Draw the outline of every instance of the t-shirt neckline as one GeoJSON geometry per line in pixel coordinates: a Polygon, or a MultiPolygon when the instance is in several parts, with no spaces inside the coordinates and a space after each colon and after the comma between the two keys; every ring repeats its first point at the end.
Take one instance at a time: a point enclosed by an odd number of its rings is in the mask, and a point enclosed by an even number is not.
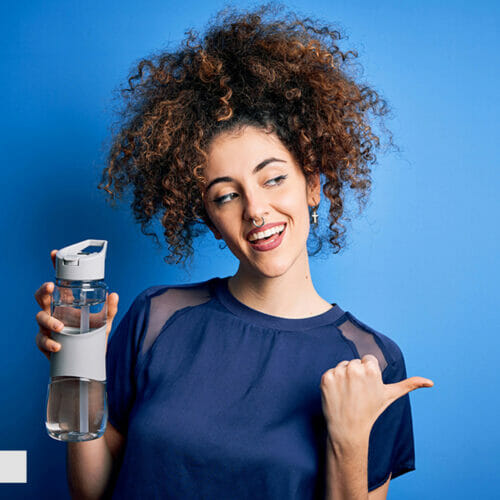
{"type": "Polygon", "coordinates": [[[216,296],[223,306],[235,315],[255,324],[266,327],[283,330],[299,331],[314,328],[333,323],[339,319],[345,312],[335,303],[332,304],[332,308],[318,315],[304,318],[286,318],[272,315],[253,309],[236,299],[229,290],[228,285],[229,276],[222,278],[216,278],[215,283],[215,292],[216,296]]]}

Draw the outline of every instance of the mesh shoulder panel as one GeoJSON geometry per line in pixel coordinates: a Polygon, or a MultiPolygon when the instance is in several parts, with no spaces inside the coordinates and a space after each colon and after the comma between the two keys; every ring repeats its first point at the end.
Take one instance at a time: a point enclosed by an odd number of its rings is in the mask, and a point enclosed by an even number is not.
{"type": "Polygon", "coordinates": [[[358,321],[350,314],[345,314],[345,321],[337,326],[346,338],[353,342],[358,352],[360,360],[365,354],[371,354],[375,356],[379,363],[381,372],[383,372],[388,363],[384,354],[375,340],[375,332],[368,329],[365,325],[358,321]]]}
{"type": "Polygon", "coordinates": [[[198,305],[209,301],[211,297],[209,286],[205,283],[201,284],[189,285],[181,285],[177,287],[170,287],[164,292],[152,297],[150,301],[149,317],[147,330],[144,339],[142,347],[142,354],[145,354],[157,338],[163,326],[173,314],[184,308],[198,305]]]}

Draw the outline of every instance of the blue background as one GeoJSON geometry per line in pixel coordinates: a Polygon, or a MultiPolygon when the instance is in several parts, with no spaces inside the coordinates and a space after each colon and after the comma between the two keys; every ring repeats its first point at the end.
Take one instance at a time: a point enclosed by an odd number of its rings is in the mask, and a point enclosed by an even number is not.
{"type": "MultiPolygon", "coordinates": [[[[318,292],[397,342],[405,355],[408,374],[431,378],[436,386],[411,392],[416,448],[416,470],[391,482],[388,499],[497,498],[499,385],[498,257],[499,253],[498,194],[498,43],[499,3],[491,1],[310,1],[286,2],[292,10],[338,23],[349,37],[340,47],[358,49],[365,78],[388,99],[395,117],[387,122],[402,153],[382,155],[374,168],[371,200],[365,212],[348,227],[348,246],[341,254],[311,259],[311,270],[318,292]]],[[[180,42],[189,26],[202,31],[205,23],[225,3],[192,1],[29,1],[3,3],[0,8],[2,127],[1,132],[3,204],[0,214],[4,253],[2,299],[4,321],[0,431],[0,450],[28,450],[28,484],[0,484],[0,498],[69,498],[66,482],[65,445],[48,437],[44,425],[49,364],[35,345],[37,305],[32,295],[43,282],[54,280],[49,251],[91,237],[109,240],[105,281],[121,296],[115,326],[134,298],[144,288],[157,284],[196,281],[235,273],[238,262],[211,237],[197,243],[198,254],[190,274],[161,260],[167,248],[158,249],[134,222],[126,202],[113,210],[97,188],[112,121],[112,90],[123,84],[134,62],[156,50],[180,42]]]]}

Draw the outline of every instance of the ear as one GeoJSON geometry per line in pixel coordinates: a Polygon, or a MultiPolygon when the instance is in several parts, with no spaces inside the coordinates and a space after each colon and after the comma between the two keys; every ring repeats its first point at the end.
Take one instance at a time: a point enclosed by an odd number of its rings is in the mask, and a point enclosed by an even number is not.
{"type": "Polygon", "coordinates": [[[310,177],[307,183],[307,200],[309,206],[315,206],[319,204],[321,197],[321,189],[320,176],[319,171],[310,177]]]}

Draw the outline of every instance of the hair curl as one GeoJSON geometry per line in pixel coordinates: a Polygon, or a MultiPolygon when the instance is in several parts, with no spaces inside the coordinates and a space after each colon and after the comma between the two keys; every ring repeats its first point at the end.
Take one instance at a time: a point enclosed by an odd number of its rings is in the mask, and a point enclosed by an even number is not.
{"type": "Polygon", "coordinates": [[[359,55],[354,51],[342,52],[335,42],[343,37],[338,30],[314,22],[308,17],[300,21],[295,14],[283,15],[283,5],[269,2],[247,12],[227,7],[218,13],[201,40],[193,29],[188,30],[179,50],[173,52],[163,51],[139,61],[128,80],[129,86],[119,92],[125,101],[118,130],[113,137],[99,187],[107,192],[113,203],[115,194],[108,188],[113,185],[120,199],[126,186],[133,187],[132,209],[143,233],[158,240],[157,234],[146,231],[157,213],[162,212],[161,221],[170,252],[165,261],[178,263],[193,255],[192,240],[206,231],[210,221],[203,205],[204,172],[210,143],[221,132],[237,130],[248,124],[275,132],[296,159],[308,180],[319,171],[324,195],[329,201],[328,239],[335,254],[343,247],[345,227],[341,222],[345,206],[344,189],[347,185],[357,193],[360,209],[365,207],[371,184],[369,164],[377,161],[373,149],[380,147],[379,137],[373,133],[368,114],[381,117],[389,112],[387,104],[370,86],[355,82],[350,61],[359,55]],[[264,18],[275,14],[279,16],[266,22],[264,18]]]}

